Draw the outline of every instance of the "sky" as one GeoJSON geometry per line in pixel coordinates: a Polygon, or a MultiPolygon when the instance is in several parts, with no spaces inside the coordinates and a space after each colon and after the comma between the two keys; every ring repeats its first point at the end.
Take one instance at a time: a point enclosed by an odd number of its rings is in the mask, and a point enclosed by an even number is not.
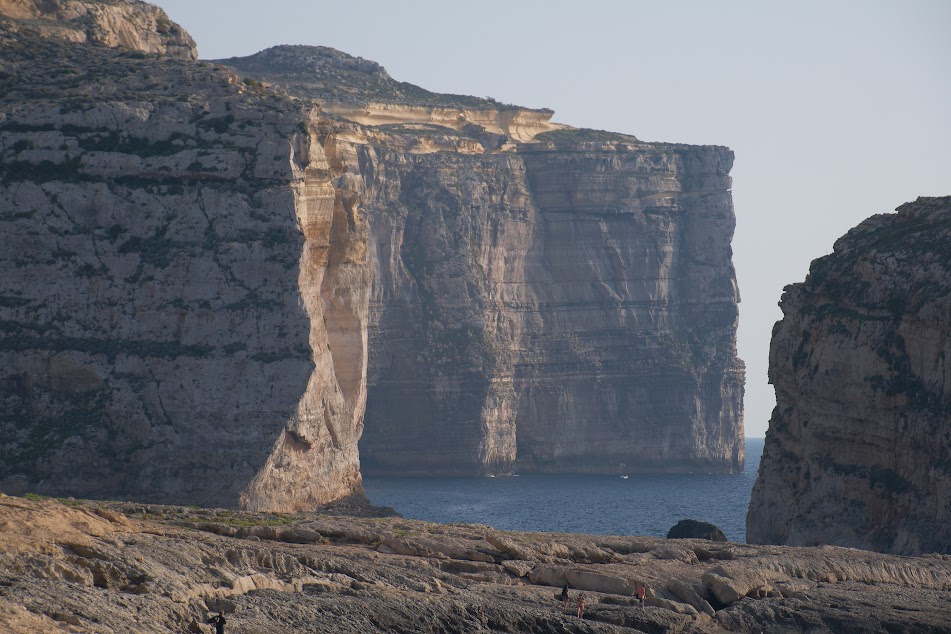
{"type": "Polygon", "coordinates": [[[248,55],[276,44],[325,45],[381,63],[392,77],[438,92],[491,96],[505,103],[553,108],[557,122],[632,134],[643,140],[724,145],[735,151],[733,196],[737,219],[733,250],[741,296],[738,350],[747,367],[745,422],[747,437],[764,437],[775,399],[767,375],[769,341],[784,286],[804,280],[811,260],[831,252],[834,241],[862,220],[922,196],[951,195],[951,2],[944,0],[795,0],[781,3],[769,0],[616,0],[484,0],[462,3],[427,0],[330,0],[311,2],[296,0],[152,0],[196,38],[201,59],[248,55]]]}

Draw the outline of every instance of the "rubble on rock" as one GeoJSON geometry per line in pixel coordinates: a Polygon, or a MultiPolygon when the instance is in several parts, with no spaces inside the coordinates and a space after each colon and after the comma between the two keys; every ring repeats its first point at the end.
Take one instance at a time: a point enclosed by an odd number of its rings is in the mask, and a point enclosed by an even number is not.
{"type": "Polygon", "coordinates": [[[479,525],[441,525],[394,517],[361,517],[312,514],[271,514],[114,502],[15,498],[0,495],[0,630],[19,634],[42,629],[102,633],[139,628],[152,631],[211,631],[202,624],[211,611],[223,610],[235,631],[284,632],[494,631],[499,632],[774,632],[789,631],[832,632],[847,624],[850,631],[877,632],[902,631],[943,632],[951,619],[951,559],[944,557],[899,557],[840,548],[792,548],[680,540],[676,544],[695,553],[692,561],[654,557],[668,542],[662,538],[503,532],[479,525]],[[559,588],[568,582],[572,598],[584,591],[588,604],[583,621],[560,607],[559,588]],[[649,595],[645,609],[632,597],[636,584],[647,584],[649,595]]]}

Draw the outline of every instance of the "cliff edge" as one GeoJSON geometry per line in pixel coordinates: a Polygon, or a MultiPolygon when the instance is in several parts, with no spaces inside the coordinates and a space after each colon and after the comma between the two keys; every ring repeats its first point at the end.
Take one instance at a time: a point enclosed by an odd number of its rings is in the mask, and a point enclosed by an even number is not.
{"type": "Polygon", "coordinates": [[[335,187],[334,137],[317,109],[260,87],[246,85],[226,69],[195,61],[188,35],[155,8],[138,2],[7,2],[0,25],[0,270],[0,490],[288,510],[312,506],[361,491],[357,446],[364,412],[368,284],[365,233],[352,193],[335,187]]]}
{"type": "Polygon", "coordinates": [[[84,2],[77,0],[0,0],[0,17],[8,34],[22,33],[26,37],[54,38],[76,43],[87,43],[193,60],[198,60],[195,42],[187,32],[169,19],[161,8],[136,0],[98,0],[94,2],[84,2]]]}
{"type": "Polygon", "coordinates": [[[360,449],[362,467],[366,473],[505,474],[516,472],[742,471],[744,461],[742,406],[744,368],[735,350],[738,295],[730,248],[735,222],[730,190],[733,153],[725,147],[642,142],[632,135],[577,129],[549,122],[553,112],[504,105],[488,99],[438,94],[391,78],[379,64],[323,47],[280,46],[249,57],[220,60],[247,78],[317,99],[336,121],[339,156],[348,169],[339,182],[359,193],[368,227],[371,280],[367,417],[360,449]]]}
{"type": "Polygon", "coordinates": [[[774,327],[770,353],[770,379],[777,397],[747,517],[747,533],[749,542],[800,545],[833,544],[900,554],[951,551],[951,363],[951,213],[951,197],[921,198],[898,208],[898,213],[870,217],[837,241],[832,254],[814,261],[805,282],[786,287],[780,306],[785,317],[774,327]]]}

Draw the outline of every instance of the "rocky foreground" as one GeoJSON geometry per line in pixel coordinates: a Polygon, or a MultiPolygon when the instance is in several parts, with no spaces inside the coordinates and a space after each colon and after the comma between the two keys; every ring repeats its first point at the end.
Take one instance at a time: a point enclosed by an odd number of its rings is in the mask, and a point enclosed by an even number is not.
{"type": "Polygon", "coordinates": [[[230,632],[789,632],[946,632],[951,624],[951,556],[899,557],[833,547],[795,548],[628,536],[606,536],[508,532],[471,524],[441,525],[375,514],[363,504],[343,504],[316,514],[266,514],[133,503],[19,498],[0,495],[0,631],[16,633],[51,632],[211,632],[205,621],[212,611],[224,611],[230,632]],[[581,590],[589,603],[582,620],[556,598],[563,583],[571,583],[573,600],[581,590]],[[651,588],[643,609],[631,597],[638,583],[651,588]]]}

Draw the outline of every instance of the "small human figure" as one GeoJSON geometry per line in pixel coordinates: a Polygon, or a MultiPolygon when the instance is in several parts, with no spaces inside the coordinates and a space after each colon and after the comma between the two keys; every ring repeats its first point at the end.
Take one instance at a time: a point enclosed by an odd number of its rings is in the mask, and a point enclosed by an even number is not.
{"type": "Polygon", "coordinates": [[[637,598],[639,599],[641,608],[645,608],[646,592],[646,585],[640,584],[637,588],[637,598]]]}
{"type": "Polygon", "coordinates": [[[561,595],[563,610],[567,610],[569,603],[569,597],[568,584],[566,583],[562,589],[561,595]]]}
{"type": "Polygon", "coordinates": [[[582,592],[578,597],[577,602],[577,614],[578,618],[583,618],[583,614],[585,605],[585,596],[582,592]]]}
{"type": "Polygon", "coordinates": [[[224,618],[223,614],[220,610],[219,613],[206,621],[206,622],[215,626],[215,634],[224,634],[224,627],[226,623],[226,619],[224,618]]]}

